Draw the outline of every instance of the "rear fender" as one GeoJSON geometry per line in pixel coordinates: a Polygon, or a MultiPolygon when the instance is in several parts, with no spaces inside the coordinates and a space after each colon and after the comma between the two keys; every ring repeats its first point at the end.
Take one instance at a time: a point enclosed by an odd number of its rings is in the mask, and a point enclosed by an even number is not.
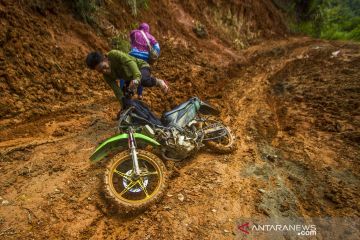
{"type": "Polygon", "coordinates": [[[207,103],[202,101],[200,101],[200,107],[199,111],[201,114],[208,115],[212,115],[216,116],[220,115],[220,111],[214,107],[207,103]]]}
{"type": "MultiPolygon", "coordinates": [[[[114,150],[127,146],[127,140],[129,135],[127,133],[123,133],[112,137],[108,139],[99,145],[89,159],[93,162],[95,162],[101,160],[114,150]]],[[[143,143],[149,144],[155,146],[159,146],[160,144],[155,140],[145,135],[138,133],[134,133],[135,140],[139,140],[143,143]]]]}

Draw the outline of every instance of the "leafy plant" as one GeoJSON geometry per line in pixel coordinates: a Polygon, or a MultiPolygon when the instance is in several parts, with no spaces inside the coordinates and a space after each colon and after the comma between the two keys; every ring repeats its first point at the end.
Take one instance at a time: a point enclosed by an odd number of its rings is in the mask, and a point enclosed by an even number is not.
{"type": "Polygon", "coordinates": [[[96,10],[97,9],[96,2],[95,0],[74,0],[76,1],[72,1],[72,5],[75,12],[84,22],[91,24],[95,22],[93,14],[96,10]]]}
{"type": "Polygon", "coordinates": [[[193,32],[198,36],[196,37],[202,38],[206,38],[208,35],[206,28],[201,22],[197,21],[196,20],[195,25],[193,28],[193,32]]]}
{"type": "Polygon", "coordinates": [[[122,51],[127,53],[128,52],[130,51],[130,45],[127,33],[126,34],[126,30],[119,32],[116,35],[110,39],[111,48],[114,49],[122,51]]]}
{"type": "Polygon", "coordinates": [[[125,0],[127,4],[131,9],[131,12],[133,16],[137,16],[138,12],[139,9],[141,8],[148,9],[149,5],[149,0],[125,0]]]}

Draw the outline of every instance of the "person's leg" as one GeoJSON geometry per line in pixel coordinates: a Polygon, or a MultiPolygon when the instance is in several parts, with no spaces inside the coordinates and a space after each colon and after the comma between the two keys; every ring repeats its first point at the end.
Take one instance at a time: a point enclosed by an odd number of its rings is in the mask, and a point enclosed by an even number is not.
{"type": "Polygon", "coordinates": [[[150,68],[145,67],[140,69],[142,76],[141,81],[141,85],[145,87],[149,87],[158,86],[162,89],[162,91],[166,93],[167,92],[169,88],[164,80],[158,79],[151,76],[150,68]]]}
{"type": "Polygon", "coordinates": [[[141,75],[141,85],[145,87],[151,87],[156,86],[156,79],[151,76],[150,68],[146,67],[140,69],[141,75]]]}
{"type": "Polygon", "coordinates": [[[123,88],[125,84],[125,80],[124,79],[120,79],[120,89],[124,89],[123,88]]]}
{"type": "Polygon", "coordinates": [[[140,100],[142,98],[143,86],[140,84],[137,88],[137,94],[140,100]]]}

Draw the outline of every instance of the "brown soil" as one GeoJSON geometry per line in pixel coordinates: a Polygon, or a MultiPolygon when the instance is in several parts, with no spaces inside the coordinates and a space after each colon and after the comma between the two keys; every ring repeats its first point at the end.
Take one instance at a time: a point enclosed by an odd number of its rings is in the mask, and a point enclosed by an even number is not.
{"type": "Polygon", "coordinates": [[[128,8],[114,1],[106,1],[100,23],[95,29],[75,19],[67,6],[59,1],[43,4],[35,1],[1,1],[0,6],[0,174],[0,239],[234,239],[236,220],[245,217],[283,217],[360,216],[359,173],[360,114],[359,110],[360,88],[360,45],[355,43],[333,42],[299,37],[285,38],[286,28],[279,13],[269,1],[207,1],[203,4],[198,1],[151,1],[150,10],[142,12],[142,18],[134,18],[124,11],[128,8]],[[169,190],[163,200],[145,212],[135,216],[121,217],[111,211],[101,191],[106,161],[91,165],[88,159],[97,144],[115,133],[118,106],[112,94],[99,76],[85,69],[84,58],[91,49],[108,50],[107,38],[112,34],[106,32],[110,24],[120,29],[141,20],[149,22],[162,46],[162,57],[153,68],[154,74],[169,81],[172,91],[168,96],[162,96],[157,89],[145,90],[145,101],[158,114],[195,95],[210,102],[222,110],[221,118],[237,135],[238,151],[228,155],[218,155],[205,151],[178,166],[180,174],[169,181],[169,190]],[[191,29],[198,20],[207,26],[210,35],[205,39],[198,39],[191,29]],[[232,25],[237,26],[242,21],[244,25],[242,40],[228,32],[232,25]],[[244,50],[234,50],[232,43],[237,39],[250,48],[244,50]],[[226,9],[240,9],[228,20],[226,9]],[[184,200],[180,201],[177,194],[183,194],[184,200]],[[220,20],[211,24],[211,18],[220,20]]]}

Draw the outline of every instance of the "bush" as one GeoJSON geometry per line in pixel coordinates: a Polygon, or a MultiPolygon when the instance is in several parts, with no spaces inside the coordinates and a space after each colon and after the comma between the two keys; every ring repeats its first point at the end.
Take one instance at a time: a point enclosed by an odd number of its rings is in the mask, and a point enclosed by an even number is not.
{"type": "Polygon", "coordinates": [[[126,29],[125,31],[119,33],[110,39],[111,48],[114,49],[122,51],[127,53],[128,52],[130,51],[130,45],[129,41],[128,36],[126,33],[126,29]]]}
{"type": "Polygon", "coordinates": [[[146,10],[149,6],[149,1],[147,0],[125,0],[126,4],[131,8],[131,12],[133,16],[137,16],[138,12],[138,10],[141,8],[145,8],[146,10]]]}
{"type": "Polygon", "coordinates": [[[295,8],[301,8],[300,15],[296,18],[297,24],[292,25],[291,29],[295,32],[301,32],[306,33],[314,37],[337,40],[355,40],[359,41],[360,10],[360,0],[312,0],[308,1],[304,0],[294,0],[296,3],[295,8]]]}
{"type": "Polygon", "coordinates": [[[74,10],[76,15],[82,20],[87,23],[91,24],[95,22],[94,17],[93,15],[97,8],[95,0],[73,0],[75,1],[71,1],[72,7],[74,10]]]}
{"type": "Polygon", "coordinates": [[[352,40],[360,41],[360,25],[357,26],[357,27],[352,30],[349,34],[349,39],[354,39],[352,40]]]}
{"type": "Polygon", "coordinates": [[[197,37],[202,38],[206,38],[208,35],[208,33],[205,26],[201,23],[202,22],[197,21],[196,20],[195,25],[193,28],[193,31],[196,35],[197,37]]]}

